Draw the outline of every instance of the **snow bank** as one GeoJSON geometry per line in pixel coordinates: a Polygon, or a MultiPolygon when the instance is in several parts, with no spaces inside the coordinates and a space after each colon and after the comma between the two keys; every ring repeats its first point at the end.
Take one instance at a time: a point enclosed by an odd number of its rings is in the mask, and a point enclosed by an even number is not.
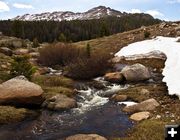
{"type": "Polygon", "coordinates": [[[134,43],[127,46],[123,48],[117,53],[114,55],[119,57],[123,56],[127,56],[131,55],[148,53],[154,51],[160,51],[167,55],[167,59],[165,63],[165,67],[162,74],[165,76],[163,80],[167,84],[169,93],[171,95],[175,94],[180,97],[180,42],[177,42],[178,38],[163,37],[159,36],[156,38],[151,40],[147,40],[139,42],[134,43]]]}

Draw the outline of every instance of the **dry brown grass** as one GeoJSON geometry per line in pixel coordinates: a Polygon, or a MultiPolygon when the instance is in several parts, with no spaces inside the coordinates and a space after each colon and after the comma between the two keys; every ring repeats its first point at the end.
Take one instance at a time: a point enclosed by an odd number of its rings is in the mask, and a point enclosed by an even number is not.
{"type": "MultiPolygon", "coordinates": [[[[80,47],[85,47],[88,42],[91,46],[93,51],[102,51],[112,53],[110,52],[114,53],[118,51],[123,47],[131,43],[144,40],[144,28],[140,28],[138,29],[137,29],[122,33],[120,33],[113,35],[101,38],[94,39],[86,41],[82,41],[75,43],[74,44],[80,47]]],[[[168,36],[168,33],[172,31],[174,29],[170,26],[162,29],[159,28],[159,24],[155,25],[153,25],[151,26],[145,27],[145,30],[150,33],[150,37],[155,36],[161,35],[164,36],[168,36]]]]}

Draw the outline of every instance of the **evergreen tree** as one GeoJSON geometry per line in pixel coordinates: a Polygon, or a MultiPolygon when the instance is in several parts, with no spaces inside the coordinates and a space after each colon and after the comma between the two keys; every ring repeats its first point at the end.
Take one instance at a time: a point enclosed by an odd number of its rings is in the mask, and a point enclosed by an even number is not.
{"type": "Polygon", "coordinates": [[[64,34],[62,33],[61,33],[58,39],[60,42],[67,42],[67,40],[64,34]]]}
{"type": "Polygon", "coordinates": [[[91,48],[89,43],[87,43],[86,48],[87,57],[90,58],[91,56],[91,48]]]}
{"type": "Polygon", "coordinates": [[[14,20],[16,21],[13,21],[12,29],[13,35],[20,38],[21,36],[22,38],[23,33],[24,33],[22,25],[22,22],[20,21],[14,20]]]}
{"type": "Polygon", "coordinates": [[[33,74],[35,73],[36,69],[36,68],[32,66],[32,64],[28,61],[29,57],[27,56],[18,56],[14,57],[14,62],[12,63],[12,67],[10,73],[11,76],[14,77],[18,76],[23,75],[30,80],[33,74]]]}
{"type": "Polygon", "coordinates": [[[100,35],[101,37],[106,36],[110,35],[109,34],[109,30],[106,24],[104,23],[102,23],[100,30],[100,35]]]}
{"type": "Polygon", "coordinates": [[[37,38],[34,38],[33,41],[33,48],[35,48],[39,47],[39,42],[37,38]]]}

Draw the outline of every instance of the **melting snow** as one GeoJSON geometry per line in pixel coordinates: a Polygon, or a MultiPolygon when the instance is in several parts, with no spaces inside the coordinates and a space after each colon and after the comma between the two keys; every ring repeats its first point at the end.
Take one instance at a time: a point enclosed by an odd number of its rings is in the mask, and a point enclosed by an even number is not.
{"type": "Polygon", "coordinates": [[[136,102],[130,101],[126,101],[124,102],[118,102],[118,104],[122,104],[127,106],[131,106],[137,104],[136,102]]]}
{"type": "Polygon", "coordinates": [[[134,43],[127,46],[122,49],[117,53],[114,55],[119,57],[123,56],[127,56],[131,55],[148,53],[154,51],[158,50],[166,54],[167,58],[166,62],[165,63],[165,67],[162,74],[166,77],[163,78],[163,81],[167,83],[169,94],[171,95],[175,94],[180,97],[180,55],[180,42],[177,42],[178,38],[174,38],[158,36],[157,38],[134,43]]]}

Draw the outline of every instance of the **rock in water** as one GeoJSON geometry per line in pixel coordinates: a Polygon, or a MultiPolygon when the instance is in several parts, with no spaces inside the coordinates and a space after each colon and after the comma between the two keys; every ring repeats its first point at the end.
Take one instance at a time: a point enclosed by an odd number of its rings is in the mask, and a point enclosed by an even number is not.
{"type": "Polygon", "coordinates": [[[116,72],[112,73],[107,73],[104,77],[105,80],[113,83],[120,83],[124,81],[125,79],[123,75],[119,72],[116,72]]]}
{"type": "Polygon", "coordinates": [[[150,113],[148,112],[140,112],[136,113],[130,116],[130,120],[131,119],[135,121],[140,121],[146,119],[148,119],[150,117],[150,113]]]}
{"type": "Polygon", "coordinates": [[[95,134],[78,134],[76,135],[67,137],[66,140],[107,140],[107,139],[99,135],[95,134]]]}
{"type": "Polygon", "coordinates": [[[77,104],[75,100],[76,99],[70,98],[65,95],[59,94],[61,95],[57,95],[49,99],[48,99],[45,101],[44,102],[42,106],[52,110],[61,111],[73,108],[77,106],[77,104]]]}
{"type": "Polygon", "coordinates": [[[119,102],[126,101],[128,97],[127,95],[120,95],[114,94],[116,95],[113,95],[110,99],[116,102],[119,102]]]}
{"type": "Polygon", "coordinates": [[[147,69],[144,65],[140,64],[135,64],[131,66],[125,66],[127,67],[123,68],[121,72],[127,81],[133,81],[131,82],[138,81],[142,81],[147,80],[151,78],[151,75],[148,69],[148,67],[147,69]]]}
{"type": "Polygon", "coordinates": [[[0,85],[0,104],[23,106],[26,105],[42,105],[40,104],[44,101],[43,100],[42,96],[43,92],[42,88],[38,85],[28,81],[27,79],[22,76],[20,76],[15,78],[14,78],[7,81],[1,84],[0,85]]]}
{"type": "Polygon", "coordinates": [[[137,104],[130,106],[126,106],[123,110],[123,111],[128,112],[133,112],[146,111],[150,111],[154,110],[158,105],[159,107],[159,104],[156,100],[152,98],[153,99],[149,99],[137,104]]]}

